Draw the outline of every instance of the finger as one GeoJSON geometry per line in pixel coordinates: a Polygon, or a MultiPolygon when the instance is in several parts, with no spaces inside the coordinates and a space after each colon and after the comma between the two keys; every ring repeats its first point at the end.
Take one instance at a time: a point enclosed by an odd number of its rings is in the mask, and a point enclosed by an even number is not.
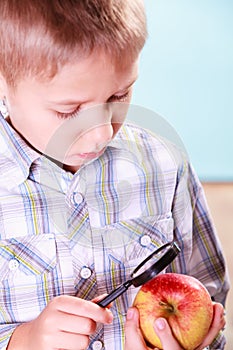
{"type": "Polygon", "coordinates": [[[84,300],[79,298],[66,295],[62,295],[54,298],[50,303],[50,307],[54,308],[62,312],[70,314],[77,316],[81,316],[90,318],[97,322],[100,322],[105,324],[112,323],[113,316],[110,310],[106,308],[102,308],[96,304],[90,301],[84,300]]]}
{"type": "Polygon", "coordinates": [[[87,349],[89,345],[90,341],[89,337],[87,336],[77,334],[67,333],[66,333],[61,332],[57,334],[55,339],[53,339],[53,349],[63,349],[76,350],[80,350],[87,349]]]}
{"type": "Polygon", "coordinates": [[[96,329],[96,322],[89,318],[88,318],[81,316],[71,315],[64,313],[60,313],[59,317],[57,320],[57,328],[59,331],[71,333],[81,334],[86,335],[90,335],[94,333],[96,329]]]}
{"type": "MultiPolygon", "coordinates": [[[[108,294],[103,294],[99,296],[98,296],[91,300],[92,302],[97,303],[106,297],[108,294]]],[[[107,308],[111,308],[113,304],[114,303],[109,303],[111,304],[107,305],[107,308]]]]}
{"type": "Polygon", "coordinates": [[[133,350],[131,349],[138,350],[147,350],[146,344],[144,340],[141,332],[139,326],[139,317],[138,310],[135,308],[132,308],[128,309],[126,321],[125,326],[125,350],[133,350]]]}
{"type": "Polygon", "coordinates": [[[213,316],[213,320],[208,333],[201,345],[199,346],[197,350],[203,349],[203,347],[205,347],[211,344],[221,330],[225,327],[226,321],[224,315],[224,309],[221,303],[214,303],[213,306],[213,312],[214,310],[213,316]]]}
{"type": "Polygon", "coordinates": [[[92,302],[97,303],[107,296],[106,292],[105,294],[100,295],[96,297],[91,300],[92,302]]]}
{"type": "Polygon", "coordinates": [[[170,328],[167,322],[164,318],[157,318],[154,324],[154,328],[156,333],[160,339],[161,342],[164,350],[171,350],[169,349],[176,350],[182,350],[182,348],[178,343],[173,336],[170,328]]]}

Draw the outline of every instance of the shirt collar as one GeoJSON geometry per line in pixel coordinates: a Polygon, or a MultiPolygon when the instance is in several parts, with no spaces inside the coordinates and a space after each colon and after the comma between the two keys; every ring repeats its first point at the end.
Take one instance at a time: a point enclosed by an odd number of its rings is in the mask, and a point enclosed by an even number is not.
{"type": "MultiPolygon", "coordinates": [[[[10,189],[21,184],[28,178],[32,164],[41,158],[41,154],[30,147],[25,141],[11,126],[4,118],[0,112],[0,184],[10,189]]],[[[121,149],[125,147],[125,138],[130,143],[132,135],[127,135],[126,131],[122,132],[122,130],[126,128],[123,126],[108,146],[114,148],[121,149]]],[[[130,148],[132,148],[133,142],[130,148]]]]}
{"type": "Polygon", "coordinates": [[[25,141],[11,126],[4,118],[0,113],[0,184],[10,189],[24,182],[28,177],[32,163],[41,156],[41,155],[30,147],[25,141]]]}

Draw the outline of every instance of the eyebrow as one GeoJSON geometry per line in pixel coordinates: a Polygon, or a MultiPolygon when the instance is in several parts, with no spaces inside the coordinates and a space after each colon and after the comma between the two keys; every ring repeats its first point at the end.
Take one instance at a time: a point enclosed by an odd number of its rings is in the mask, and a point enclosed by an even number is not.
{"type": "Polygon", "coordinates": [[[73,100],[65,99],[67,100],[51,101],[50,100],[49,104],[54,105],[64,106],[69,105],[77,105],[82,103],[82,102],[77,100],[73,100]]]}
{"type": "MultiPolygon", "coordinates": [[[[71,105],[72,107],[72,105],[76,106],[74,105],[79,105],[83,103],[83,101],[80,101],[72,99],[67,99],[63,100],[55,101],[50,101],[49,104],[53,104],[61,106],[62,104],[62,106],[71,105]]],[[[138,78],[138,75],[131,83],[124,88],[120,90],[119,90],[118,94],[119,93],[129,89],[135,82],[138,78]]],[[[113,96],[118,93],[114,93],[116,94],[111,95],[113,96]]]]}

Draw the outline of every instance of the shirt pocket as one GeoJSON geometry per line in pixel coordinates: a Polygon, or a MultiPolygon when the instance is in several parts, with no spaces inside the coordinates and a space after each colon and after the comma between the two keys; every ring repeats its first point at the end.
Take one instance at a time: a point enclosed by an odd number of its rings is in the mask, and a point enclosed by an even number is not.
{"type": "Polygon", "coordinates": [[[122,263],[132,263],[132,268],[134,265],[132,262],[138,259],[144,260],[152,251],[164,244],[172,241],[174,236],[173,233],[174,222],[171,214],[167,213],[158,217],[154,216],[150,216],[142,217],[126,220],[110,225],[105,226],[102,236],[102,242],[104,242],[104,248],[107,253],[115,259],[120,261],[122,263]]]}
{"type": "Polygon", "coordinates": [[[28,236],[6,240],[0,242],[0,301],[2,308],[0,312],[1,322],[5,323],[24,322],[30,320],[38,315],[55,293],[56,277],[55,279],[57,262],[56,251],[56,243],[53,234],[44,234],[36,236],[28,236]]]}
{"type": "MultiPolygon", "coordinates": [[[[173,241],[173,219],[169,212],[168,214],[158,217],[152,216],[122,221],[113,225],[106,227],[106,232],[103,240],[103,235],[102,237],[102,242],[105,242],[104,250],[107,254],[107,258],[105,262],[104,270],[108,269],[109,274],[106,274],[107,288],[106,288],[108,292],[117,287],[128,279],[135,268],[147,257],[153,252],[164,244],[173,241]]],[[[125,315],[129,306],[131,306],[138,289],[132,286],[129,290],[117,299],[114,303],[114,309],[118,308],[116,312],[125,315]]]]}

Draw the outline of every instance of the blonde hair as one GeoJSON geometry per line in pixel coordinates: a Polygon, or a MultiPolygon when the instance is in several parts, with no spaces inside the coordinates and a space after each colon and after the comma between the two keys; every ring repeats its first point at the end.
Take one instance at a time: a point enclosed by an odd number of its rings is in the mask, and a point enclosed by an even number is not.
{"type": "Polygon", "coordinates": [[[136,58],[144,45],[147,35],[145,14],[143,0],[23,0],[0,0],[0,70],[9,85],[15,86],[20,79],[27,76],[37,76],[44,79],[52,78],[64,64],[75,62],[82,57],[87,57],[93,50],[98,49],[102,50],[114,60],[122,64],[126,61],[136,58]]]}

